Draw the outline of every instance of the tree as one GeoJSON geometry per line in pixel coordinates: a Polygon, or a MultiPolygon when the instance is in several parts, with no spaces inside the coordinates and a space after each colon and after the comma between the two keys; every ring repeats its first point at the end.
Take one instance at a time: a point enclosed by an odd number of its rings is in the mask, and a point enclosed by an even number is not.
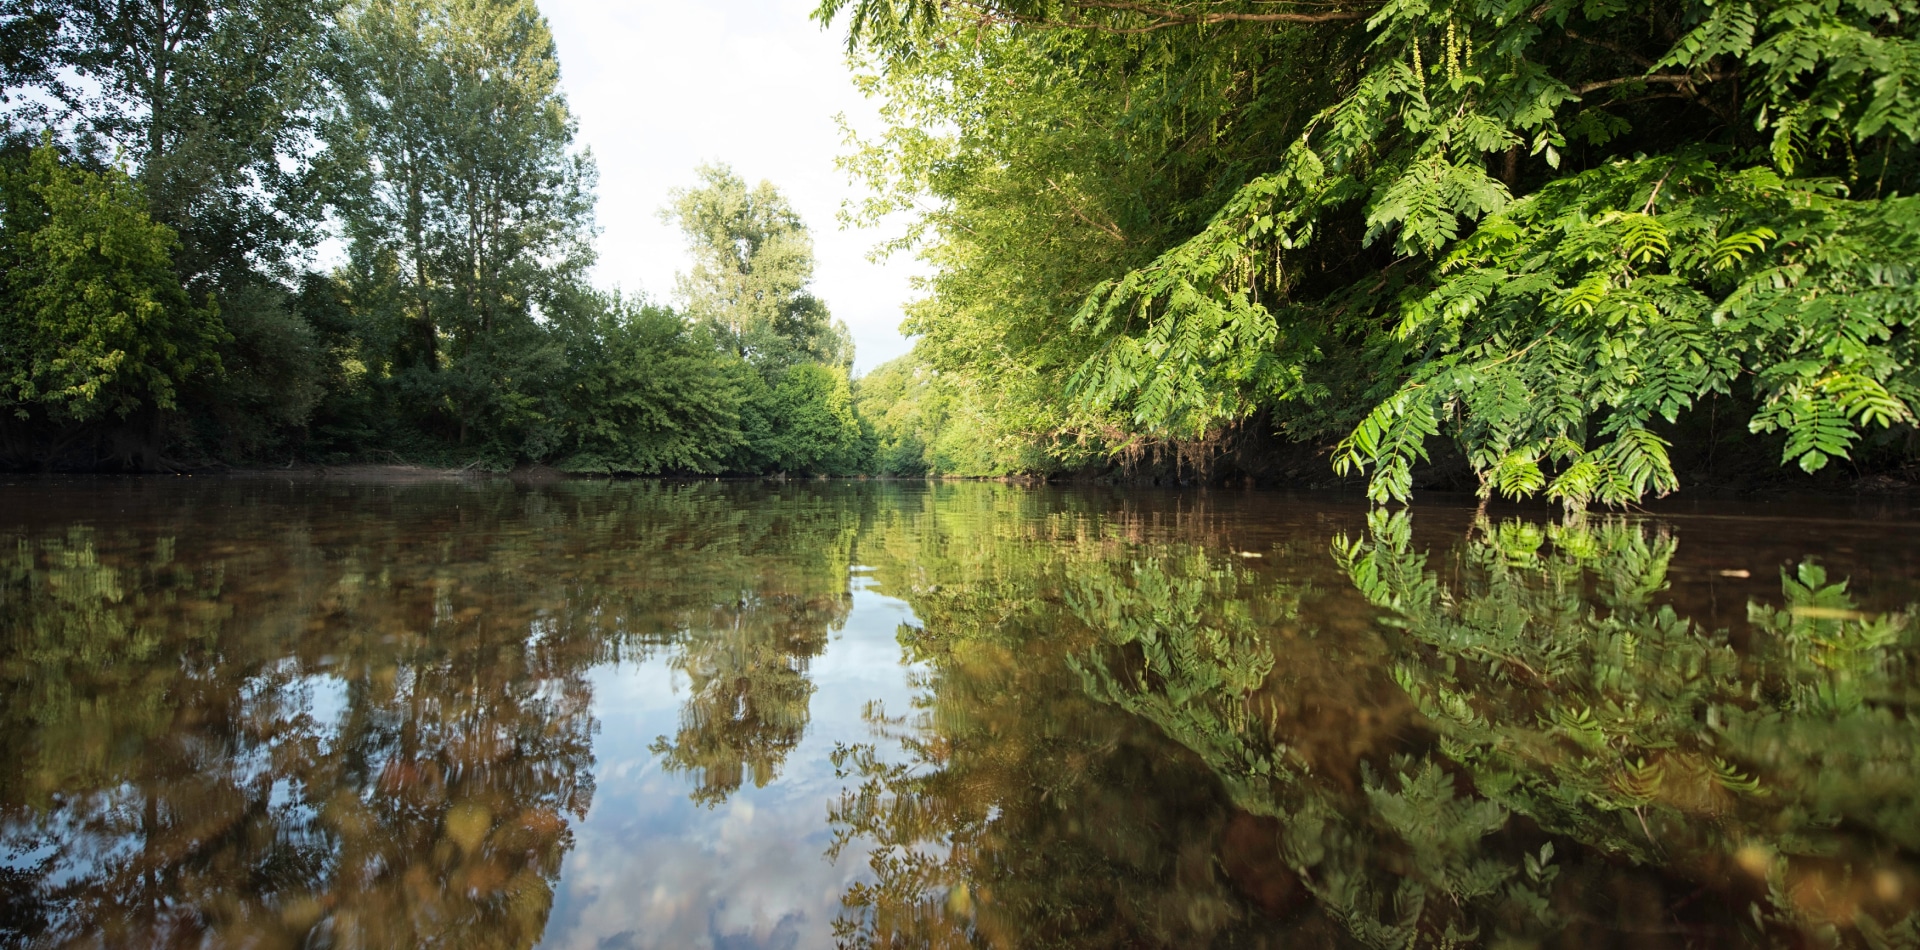
{"type": "Polygon", "coordinates": [[[805,360],[849,367],[853,348],[844,324],[831,319],[826,306],[808,290],[814,267],[812,240],[805,225],[783,196],[765,180],[752,190],[726,165],[703,165],[697,171],[700,187],[672,191],[672,203],[662,216],[680,225],[695,261],[692,272],[680,275],[677,290],[692,317],[713,326],[739,355],[760,366],[777,369],[805,360]]]}
{"type": "Polygon", "coordinates": [[[219,373],[218,345],[225,339],[216,306],[192,304],[173,269],[174,233],[149,217],[145,196],[124,172],[114,168],[92,171],[63,163],[51,144],[42,144],[17,165],[0,172],[0,199],[5,203],[0,226],[0,264],[7,276],[0,301],[0,406],[27,429],[42,466],[53,465],[70,442],[140,413],[146,439],[110,452],[123,464],[151,463],[158,450],[157,412],[176,408],[179,391],[198,375],[219,373]]]}
{"type": "Polygon", "coordinates": [[[851,45],[868,56],[895,127],[851,159],[882,191],[873,213],[925,205],[923,252],[940,268],[912,324],[936,369],[1004,381],[1008,410],[1041,438],[1071,436],[1117,453],[1154,443],[1206,448],[1250,424],[1331,449],[1342,470],[1367,472],[1376,500],[1405,499],[1433,441],[1447,436],[1488,495],[1549,495],[1573,506],[1623,502],[1678,487],[1669,444],[1708,404],[1727,404],[1786,461],[1816,472],[1881,431],[1910,432],[1920,385],[1910,347],[1914,285],[1908,265],[1920,226],[1907,192],[1920,168],[1920,111],[1907,93],[1920,40],[1911,5],[1855,2],[1532,4],[1462,2],[1285,4],[1224,0],[1113,4],[1086,0],[994,0],[957,4],[825,0],[819,18],[846,15],[851,45]]]}
{"type": "Polygon", "coordinates": [[[12,106],[11,112],[37,109],[32,101],[20,102],[19,92],[25,87],[41,86],[52,81],[59,61],[58,51],[62,18],[57,4],[40,0],[6,0],[0,3],[0,105],[12,106]]]}
{"type": "Polygon", "coordinates": [[[926,447],[931,430],[944,420],[935,416],[932,394],[933,379],[918,370],[909,354],[879,365],[855,382],[855,407],[874,429],[876,438],[874,462],[875,474],[912,477],[929,474],[926,447]]]}
{"type": "Polygon", "coordinates": [[[397,308],[382,319],[408,328],[381,358],[411,377],[402,388],[427,422],[449,427],[463,444],[474,425],[492,454],[546,455],[551,410],[542,395],[560,363],[538,343],[537,313],[571,288],[591,259],[593,165],[590,156],[572,150],[575,125],[559,87],[559,64],[548,26],[531,0],[367,0],[348,11],[342,27],[344,71],[339,101],[323,126],[343,192],[341,207],[357,272],[393,286],[360,288],[368,298],[383,297],[397,308]]]}
{"type": "Polygon", "coordinates": [[[72,154],[92,166],[124,165],[139,186],[151,217],[175,235],[170,266],[194,297],[211,294],[221,301],[223,375],[203,377],[176,393],[176,409],[111,436],[122,442],[162,443],[185,457],[238,457],[263,452],[303,425],[316,399],[321,371],[312,358],[310,327],[284,305],[282,281],[292,276],[317,238],[322,199],[312,175],[311,118],[326,83],[325,37],[333,0],[12,0],[0,8],[0,79],[6,83],[7,134],[24,138],[52,131],[72,154]]]}
{"type": "Polygon", "coordinates": [[[183,238],[176,266],[191,286],[207,280],[224,287],[250,279],[258,269],[284,272],[309,245],[320,208],[306,174],[312,151],[310,116],[322,90],[324,39],[333,0],[58,0],[37,8],[58,13],[65,25],[52,58],[84,83],[69,82],[61,69],[41,73],[39,85],[59,100],[74,121],[82,145],[117,151],[133,162],[157,218],[183,238]]]}
{"type": "Polygon", "coordinates": [[[949,375],[928,368],[917,351],[878,366],[856,382],[855,401],[859,417],[874,430],[874,456],[871,466],[876,474],[908,477],[947,474],[999,476],[1048,468],[1054,461],[1042,447],[1035,445],[1030,433],[1020,431],[987,382],[970,373],[949,375]]]}
{"type": "Polygon", "coordinates": [[[757,372],[746,373],[742,411],[743,441],[735,450],[727,468],[735,472],[816,475],[852,475],[867,472],[873,453],[868,431],[855,412],[850,382],[841,368],[803,362],[786,370],[770,385],[757,372]]]}

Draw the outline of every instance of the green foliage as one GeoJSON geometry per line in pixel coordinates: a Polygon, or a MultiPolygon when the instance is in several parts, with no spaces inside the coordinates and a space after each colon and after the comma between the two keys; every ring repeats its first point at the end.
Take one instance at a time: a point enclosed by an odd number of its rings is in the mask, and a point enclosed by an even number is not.
{"type": "Polygon", "coordinates": [[[856,412],[874,431],[873,471],[882,475],[913,477],[928,475],[999,476],[1049,470],[1058,467],[1061,453],[1034,444],[1028,434],[1012,428],[1015,424],[983,382],[965,377],[955,378],[928,368],[916,354],[909,354],[875,368],[856,382],[856,412]]]}
{"type": "Polygon", "coordinates": [[[174,265],[193,290],[228,289],[261,276],[286,278],[312,243],[324,202],[312,179],[312,121],[330,73],[327,36],[336,0],[234,0],[158,6],[114,0],[39,0],[18,5],[22,23],[50,13],[63,24],[47,51],[55,68],[23,79],[40,95],[23,97],[19,107],[29,126],[73,130],[76,147],[101,159],[127,159],[144,189],[154,216],[182,237],[174,265]],[[36,114],[35,101],[58,103],[57,112],[36,114]]]}
{"type": "Polygon", "coordinates": [[[750,370],[744,374],[742,414],[744,441],[736,446],[726,468],[731,471],[804,475],[848,475],[865,473],[873,451],[867,436],[855,414],[851,385],[844,370],[815,363],[800,363],[782,372],[772,384],[765,383],[757,372],[750,370]]]}
{"type": "Polygon", "coordinates": [[[217,348],[224,336],[215,307],[193,305],[172,268],[173,232],[150,218],[144,197],[133,182],[117,168],[94,171],[64,163],[52,146],[43,144],[0,173],[0,201],[4,201],[4,230],[0,230],[0,265],[5,271],[4,305],[0,307],[0,402],[16,419],[49,424],[62,434],[99,419],[124,419],[138,410],[174,409],[180,390],[198,374],[220,372],[217,348]]]}
{"type": "Polygon", "coordinates": [[[1755,432],[1785,431],[1785,459],[1811,472],[1848,453],[1863,427],[1911,423],[1916,381],[1907,340],[1913,313],[1910,264],[1920,241],[1912,198],[1864,202],[1837,197],[1837,184],[1787,180],[1762,167],[1734,173],[1700,155],[1685,155],[1615,164],[1558,181],[1490,216],[1441,263],[1438,286],[1406,304],[1394,335],[1407,349],[1427,354],[1399,391],[1370,414],[1343,445],[1342,465],[1377,466],[1375,497],[1405,499],[1409,462],[1442,424],[1452,429],[1491,492],[1517,497],[1541,492],[1579,507],[1593,501],[1620,503],[1678,487],[1656,422],[1673,422],[1700,399],[1750,380],[1759,409],[1750,423],[1755,432]]]}
{"type": "Polygon", "coordinates": [[[558,56],[544,19],[532,3],[515,0],[372,0],[349,8],[339,29],[341,81],[320,130],[328,146],[328,166],[353,261],[346,274],[375,348],[359,361],[392,379],[398,407],[414,426],[452,442],[459,452],[499,465],[548,457],[560,448],[556,386],[565,360],[537,314],[562,309],[590,260],[593,165],[572,147],[575,124],[560,89],[558,56]]]}
{"type": "Polygon", "coordinates": [[[1784,461],[1811,472],[1854,453],[1868,430],[1911,426],[1914,208],[1907,197],[1920,171],[1920,6],[1860,0],[1590,4],[1568,0],[1281,4],[1220,0],[1116,4],[1078,0],[995,0],[966,4],[825,0],[815,17],[841,20],[893,127],[847,160],[881,192],[866,215],[931,206],[910,238],[937,271],[910,324],[929,363],[948,375],[993,380],[1015,396],[999,407],[1039,444],[1066,433],[1121,453],[1151,441],[1206,445],[1257,419],[1293,439],[1341,441],[1338,467],[1370,473],[1375,500],[1405,499],[1433,439],[1452,439],[1489,494],[1547,495],[1573,506],[1629,502],[1679,485],[1664,435],[1712,394],[1751,400],[1751,431],[1781,439],[1784,461]]]}
{"type": "MultiPolygon", "coordinates": [[[[1279,146],[1271,116],[1227,116],[1234,106],[1209,98],[1229,87],[1247,93],[1249,77],[1216,69],[1210,55],[1233,56],[1223,45],[1205,41],[1196,56],[1174,46],[1145,51],[1070,31],[1041,31],[1015,39],[996,27],[978,33],[970,27],[907,58],[879,62],[863,82],[878,96],[891,127],[883,137],[860,143],[846,163],[879,193],[860,212],[873,222],[892,212],[912,212],[920,221],[909,233],[935,271],[924,286],[930,296],[910,307],[905,329],[920,337],[915,353],[985,418],[969,423],[1007,439],[993,453],[1003,470],[1043,472],[1098,462],[1103,452],[1133,447],[1125,410],[1105,402],[1062,399],[1079,369],[1103,353],[1103,340],[1074,324],[1089,288],[1111,275],[1149,263],[1154,245],[1184,233],[1245,175],[1244,163],[1279,146]],[[1245,120],[1251,137],[1242,143],[1216,137],[1212,132],[1245,120]],[[1113,81],[1116,73],[1137,77],[1140,87],[1113,81]],[[1216,147],[1235,152],[1221,163],[1216,147]]],[[[1165,345],[1207,348],[1210,325],[1195,323],[1165,345]]],[[[1114,357],[1150,364],[1164,341],[1114,357]]]]}
{"type": "Polygon", "coordinates": [[[575,127],[559,89],[557,59],[544,21],[530,2],[378,2],[353,6],[341,26],[346,80],[324,127],[351,246],[333,293],[341,395],[321,424],[335,435],[335,451],[363,454],[369,446],[503,469],[523,461],[549,461],[574,472],[629,475],[746,473],[851,474],[866,470],[869,447],[853,410],[846,372],[851,345],[806,288],[812,273],[811,243],[804,226],[770,184],[752,192],[722,167],[703,169],[707,187],[677,194],[676,210],[699,264],[682,288],[688,312],[601,296],[583,287],[583,270],[590,261],[592,165],[571,147],[575,127]]]}
{"type": "Polygon", "coordinates": [[[746,368],[723,354],[675,312],[645,301],[614,299],[567,328],[570,383],[567,423],[571,443],[559,467],[566,471],[652,475],[666,472],[717,473],[728,449],[740,442],[741,380],[746,368]]]}
{"type": "Polygon", "coordinates": [[[915,365],[909,355],[881,364],[854,382],[855,409],[874,429],[874,470],[876,474],[900,477],[916,477],[930,474],[926,444],[943,419],[937,416],[937,407],[931,404],[936,397],[930,390],[936,384],[933,378],[915,365]]]}
{"type": "Polygon", "coordinates": [[[752,189],[726,165],[704,165],[697,170],[701,187],[676,189],[663,216],[682,228],[695,262],[693,272],[679,275],[677,289],[690,314],[742,357],[762,368],[776,370],[800,361],[813,361],[848,368],[852,361],[852,345],[845,324],[832,320],[824,303],[808,291],[814,268],[812,237],[796,212],[772,184],[764,181],[752,189]]]}
{"type": "MultiPolygon", "coordinates": [[[[67,152],[89,167],[122,166],[139,186],[145,211],[171,231],[168,268],[193,297],[218,301],[223,373],[180,388],[170,406],[145,417],[96,422],[77,440],[34,433],[26,439],[43,466],[159,468],[168,456],[190,462],[259,458],[295,448],[324,374],[301,314],[274,302],[319,238],[327,195],[314,176],[313,123],[333,72],[327,56],[333,0],[224,0],[214,3],[152,5],[111,0],[34,0],[6,5],[4,123],[9,139],[56,135],[67,152]]],[[[185,335],[175,342],[186,351],[199,345],[185,335]]]]}
{"type": "Polygon", "coordinates": [[[873,438],[852,408],[850,336],[810,291],[814,255],[807,227],[770,183],[751,190],[722,166],[702,169],[703,187],[676,194],[676,212],[699,262],[684,284],[689,312],[604,298],[589,288],[595,170],[560,87],[558,54],[546,21],[532,0],[233,0],[179,6],[96,0],[38,0],[0,5],[0,145],[10,149],[0,253],[8,259],[0,352],[0,455],[10,467],[151,469],[222,462],[407,461],[496,469],[537,462],[594,474],[857,474],[869,470],[873,438]],[[347,261],[331,274],[298,273],[326,235],[344,240],[347,261]],[[46,136],[45,156],[25,147],[32,136],[46,136]]]}
{"type": "Polygon", "coordinates": [[[325,357],[313,327],[288,298],[286,291],[275,281],[239,282],[219,297],[220,317],[230,337],[219,352],[223,373],[217,381],[194,394],[192,401],[197,416],[212,423],[214,444],[197,446],[208,456],[233,459],[255,459],[295,450],[300,434],[326,394],[325,357]]]}

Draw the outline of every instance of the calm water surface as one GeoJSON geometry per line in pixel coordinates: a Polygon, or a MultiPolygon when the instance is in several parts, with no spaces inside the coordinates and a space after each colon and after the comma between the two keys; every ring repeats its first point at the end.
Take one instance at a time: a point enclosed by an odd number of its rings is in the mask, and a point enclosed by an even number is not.
{"type": "Polygon", "coordinates": [[[426,482],[11,478],[0,492],[0,945],[34,947],[1010,947],[1873,946],[1920,945],[1920,535],[1910,502],[1702,505],[1579,521],[1439,504],[1390,515],[1341,498],[1238,492],[1162,494],[986,485],[426,482]]]}

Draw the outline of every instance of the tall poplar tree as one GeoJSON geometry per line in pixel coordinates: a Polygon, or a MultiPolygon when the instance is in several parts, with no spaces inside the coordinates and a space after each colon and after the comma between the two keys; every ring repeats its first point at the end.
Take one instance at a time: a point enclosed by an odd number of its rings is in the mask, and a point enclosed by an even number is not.
{"type": "Polygon", "coordinates": [[[340,207],[362,285],[362,298],[390,300],[391,349],[370,355],[374,363],[410,376],[417,405],[439,405],[463,442],[475,422],[506,451],[540,454],[547,415],[533,385],[559,364],[536,330],[536,315],[591,262],[593,164],[589,155],[573,150],[575,123],[560,88],[557,52],[547,24],[531,0],[364,0],[350,8],[342,19],[343,75],[337,104],[323,126],[342,188],[340,207]]]}
{"type": "Polygon", "coordinates": [[[833,320],[825,304],[809,290],[814,268],[812,235],[788,201],[769,181],[752,188],[728,166],[722,164],[699,167],[700,187],[674,190],[671,205],[662,215],[682,228],[695,262],[692,271],[679,275],[677,290],[692,317],[708,324],[742,356],[759,365],[776,369],[807,360],[845,367],[851,362],[852,348],[845,325],[833,320]]]}
{"type": "Polygon", "coordinates": [[[156,217],[182,237],[177,266],[188,282],[232,287],[262,269],[283,274],[313,240],[319,205],[306,173],[312,150],[310,118],[323,86],[326,26],[334,0],[44,0],[19,4],[22,76],[60,103],[81,142],[107,158],[116,153],[133,163],[156,217]],[[51,35],[27,28],[49,15],[64,25],[51,35]]]}

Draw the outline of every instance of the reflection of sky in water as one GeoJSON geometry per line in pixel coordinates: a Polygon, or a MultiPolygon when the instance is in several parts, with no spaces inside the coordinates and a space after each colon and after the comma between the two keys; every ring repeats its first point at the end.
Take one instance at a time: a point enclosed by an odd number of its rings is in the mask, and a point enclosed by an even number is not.
{"type": "Polygon", "coordinates": [[[911,695],[895,635],[900,624],[914,622],[907,603],[869,591],[872,581],[855,573],[850,615],[809,670],[815,685],[807,734],[765,789],[747,783],[724,803],[708,810],[689,799],[695,777],[665,773],[648,745],[676,730],[686,683],[674,680],[666,653],[642,663],[601,667],[592,676],[599,732],[594,747],[596,788],[591,812],[575,830],[576,843],[566,858],[542,946],[556,948],[799,948],[832,946],[831,927],[845,886],[868,875],[865,852],[857,842],[831,864],[823,857],[831,839],[826,814],[842,788],[828,756],[836,744],[874,740],[861,712],[868,702],[879,699],[890,711],[909,708],[911,695]]]}
{"type": "MultiPolygon", "coordinates": [[[[110,813],[137,814],[145,799],[135,785],[125,783],[93,794],[91,804],[69,799],[63,808],[50,809],[43,825],[19,821],[15,814],[0,822],[0,871],[37,873],[49,887],[56,889],[97,876],[105,869],[124,865],[138,856],[143,846],[137,835],[111,833],[76,815],[93,816],[110,813]],[[62,851],[61,843],[85,843],[62,851]],[[35,842],[22,848],[20,842],[35,842]]],[[[271,675],[255,681],[242,692],[249,701],[285,702],[325,744],[331,745],[347,707],[347,684],[338,677],[325,674],[293,675],[285,686],[269,687],[271,675]]],[[[294,782],[276,774],[271,748],[263,745],[223,763],[230,781],[239,786],[257,786],[264,781],[269,789],[267,807],[281,817],[286,827],[306,827],[316,818],[317,810],[301,802],[294,782]]],[[[269,673],[278,675],[298,667],[289,657],[269,673]]],[[[49,799],[61,803],[67,796],[56,791],[49,799]]]]}

